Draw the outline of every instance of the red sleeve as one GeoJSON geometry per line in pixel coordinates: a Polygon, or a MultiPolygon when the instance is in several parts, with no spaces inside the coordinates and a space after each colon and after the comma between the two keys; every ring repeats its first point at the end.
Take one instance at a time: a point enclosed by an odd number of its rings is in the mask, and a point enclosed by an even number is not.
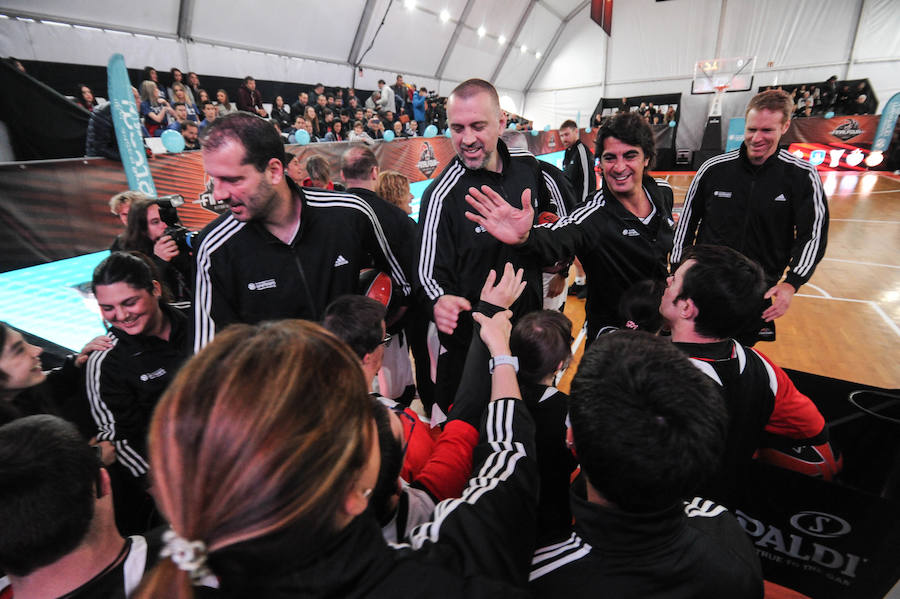
{"type": "Polygon", "coordinates": [[[768,422],[765,427],[765,432],[793,439],[810,439],[822,433],[825,426],[825,420],[813,402],[798,390],[784,371],[760,351],[753,349],[760,356],[768,367],[770,379],[774,381],[775,402],[773,411],[768,422]]]}
{"type": "MultiPolygon", "coordinates": [[[[428,423],[422,420],[414,410],[407,407],[404,411],[417,421],[411,433],[407,430],[409,437],[409,442],[400,475],[404,480],[409,481],[415,480],[432,455],[436,443],[440,433],[440,428],[431,428],[428,423]]],[[[406,431],[406,420],[404,426],[406,431]]]]}
{"type": "Polygon", "coordinates": [[[459,497],[468,480],[471,471],[473,451],[478,442],[479,434],[476,428],[461,420],[452,420],[447,423],[434,448],[430,458],[414,482],[422,485],[439,501],[449,498],[459,497]]]}

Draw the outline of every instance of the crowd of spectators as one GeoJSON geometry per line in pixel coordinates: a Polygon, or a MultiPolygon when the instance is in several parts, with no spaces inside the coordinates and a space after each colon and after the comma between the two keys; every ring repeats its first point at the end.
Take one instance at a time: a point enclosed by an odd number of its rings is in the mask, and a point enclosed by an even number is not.
{"type": "Polygon", "coordinates": [[[855,83],[839,81],[836,76],[831,76],[822,84],[806,84],[782,86],[768,86],[764,89],[780,89],[789,93],[794,103],[794,117],[800,117],[821,116],[827,113],[832,113],[836,115],[852,115],[873,114],[876,109],[866,80],[855,83]]]}

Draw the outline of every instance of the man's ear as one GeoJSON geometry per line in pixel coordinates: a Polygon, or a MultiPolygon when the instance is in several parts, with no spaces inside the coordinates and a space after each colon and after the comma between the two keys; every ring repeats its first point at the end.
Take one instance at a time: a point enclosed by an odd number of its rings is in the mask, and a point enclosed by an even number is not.
{"type": "Polygon", "coordinates": [[[98,487],[96,491],[96,495],[98,499],[105,497],[112,493],[110,476],[105,467],[100,467],[97,483],[98,487]]]}
{"type": "Polygon", "coordinates": [[[700,312],[691,298],[678,300],[679,316],[687,320],[694,320],[700,312]]]}
{"type": "Polygon", "coordinates": [[[279,184],[284,178],[284,166],[281,160],[273,158],[269,160],[266,169],[266,175],[268,176],[270,184],[275,185],[279,184]]]}
{"type": "Polygon", "coordinates": [[[364,367],[368,367],[375,359],[374,350],[373,352],[367,353],[363,356],[362,361],[363,368],[364,367]]]}

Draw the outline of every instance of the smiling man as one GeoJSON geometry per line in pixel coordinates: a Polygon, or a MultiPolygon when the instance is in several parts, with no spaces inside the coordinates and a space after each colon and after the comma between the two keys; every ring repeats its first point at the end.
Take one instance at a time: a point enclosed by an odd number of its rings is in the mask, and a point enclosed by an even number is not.
{"type": "Polygon", "coordinates": [[[263,118],[243,113],[234,113],[218,119],[204,130],[201,142],[205,169],[212,182],[215,200],[225,202],[231,209],[203,229],[195,255],[197,262],[195,288],[193,346],[195,353],[212,340],[216,331],[233,322],[256,323],[265,320],[292,318],[320,320],[329,301],[339,295],[356,292],[360,270],[373,264],[390,275],[398,292],[408,296],[410,287],[370,206],[354,194],[300,188],[284,173],[284,147],[276,130],[263,118]]]}
{"type": "Polygon", "coordinates": [[[761,306],[762,319],[738,338],[750,346],[758,340],[775,340],[774,320],[785,314],[796,291],[809,280],[825,252],[829,220],[827,201],[820,178],[814,166],[779,147],[780,138],[788,131],[793,107],[792,99],[782,90],[768,90],[752,98],[746,110],[745,139],[740,149],[709,159],[699,168],[686,197],[682,217],[677,228],[671,262],[677,265],[685,248],[696,243],[722,245],[733,248],[761,265],[766,275],[766,306],[761,306]]]}
{"type": "Polygon", "coordinates": [[[587,275],[588,294],[585,309],[590,343],[604,326],[623,327],[619,314],[619,301],[623,293],[636,283],[645,279],[664,280],[667,274],[667,258],[672,245],[674,223],[671,216],[673,198],[671,186],[646,174],[655,153],[655,141],[652,131],[639,115],[628,112],[615,115],[599,128],[596,145],[605,183],[594,195],[566,217],[550,224],[533,227],[531,209],[517,210],[504,202],[491,190],[475,191],[470,194],[470,203],[478,213],[466,215],[504,243],[517,245],[519,255],[550,264],[574,254],[579,258],[587,275]]]}
{"type": "Polygon", "coordinates": [[[434,317],[445,353],[441,354],[437,365],[436,401],[445,412],[456,391],[472,331],[471,308],[477,300],[487,273],[492,269],[500,273],[507,261],[526,270],[527,289],[512,307],[515,318],[541,306],[541,288],[540,264],[524,260],[513,248],[497,241],[482,228],[463,218],[467,207],[465,196],[471,188],[489,187],[514,207],[549,199],[537,160],[525,150],[508,148],[499,138],[506,126],[496,90],[489,82],[479,79],[469,79],[455,88],[448,99],[448,123],[456,156],[425,191],[420,209],[417,281],[423,294],[433,306],[434,317]]]}

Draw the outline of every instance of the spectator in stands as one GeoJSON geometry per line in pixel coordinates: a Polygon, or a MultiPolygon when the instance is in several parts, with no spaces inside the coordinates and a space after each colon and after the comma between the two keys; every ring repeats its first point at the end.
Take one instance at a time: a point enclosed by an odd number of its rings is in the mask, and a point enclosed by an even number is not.
{"type": "Polygon", "coordinates": [[[322,124],[319,117],[319,114],[313,106],[308,106],[304,115],[306,123],[308,123],[310,135],[318,140],[320,138],[324,136],[322,124]]]}
{"type": "Polygon", "coordinates": [[[411,119],[406,125],[405,134],[408,137],[416,137],[420,135],[419,122],[411,119]]]}
{"type": "MultiPolygon", "coordinates": [[[[177,68],[173,67],[170,72],[172,82],[167,91],[167,96],[172,103],[177,99],[174,90],[175,84],[180,84],[183,88],[185,85],[182,72],[177,68]]],[[[186,88],[185,90],[189,103],[194,104],[196,103],[191,90],[186,88]]]]}
{"type": "MultiPolygon", "coordinates": [[[[113,348],[91,354],[87,361],[86,390],[98,431],[97,438],[115,445],[118,462],[133,476],[132,484],[141,489],[144,485],[148,472],[146,436],[150,418],[161,394],[172,380],[187,356],[187,317],[167,303],[158,276],[154,275],[149,259],[122,252],[114,252],[97,266],[93,274],[91,287],[113,340],[113,348]]],[[[130,222],[135,215],[133,207],[130,222]]]]}
{"type": "Polygon", "coordinates": [[[353,142],[373,142],[373,140],[364,129],[363,124],[360,120],[355,120],[353,128],[348,137],[348,141],[353,142]]]}
{"type": "Polygon", "coordinates": [[[198,123],[191,121],[185,121],[181,127],[181,133],[185,143],[184,151],[198,150],[200,147],[198,139],[199,132],[198,123]]]}
{"type": "Polygon", "coordinates": [[[324,111],[327,107],[327,97],[323,94],[319,94],[316,99],[315,110],[319,120],[323,120],[324,116],[324,111]]]}
{"type": "Polygon", "coordinates": [[[178,131],[182,131],[182,125],[188,121],[187,106],[182,102],[173,103],[174,117],[168,125],[167,129],[178,131]]]}
{"type": "Polygon", "coordinates": [[[98,105],[98,101],[95,98],[90,88],[84,84],[79,84],[76,86],[77,92],[75,98],[75,103],[92,113],[94,109],[98,105]]]}
{"type": "Polygon", "coordinates": [[[833,74],[825,81],[821,96],[821,105],[825,111],[832,111],[835,109],[835,105],[837,98],[837,77],[833,74]]]}
{"type": "Polygon", "coordinates": [[[204,117],[199,126],[200,132],[202,130],[216,119],[218,115],[218,111],[216,106],[211,102],[207,101],[202,107],[202,110],[204,117]]]}
{"type": "Polygon", "coordinates": [[[285,169],[284,171],[289,178],[299,185],[303,178],[302,164],[299,155],[292,152],[286,151],[283,162],[285,169]]]}
{"type": "MultiPolygon", "coordinates": [[[[326,108],[323,113],[323,124],[326,135],[332,131],[333,126],[334,122],[334,111],[330,108],[326,108]]],[[[323,141],[334,141],[331,139],[326,139],[323,141]]]]}
{"type": "Polygon", "coordinates": [[[397,73],[395,83],[392,87],[392,91],[394,95],[394,102],[387,108],[399,114],[400,114],[402,110],[407,110],[407,105],[411,98],[410,95],[410,86],[404,82],[403,75],[397,73]]]}
{"type": "Polygon", "coordinates": [[[243,84],[238,88],[237,110],[248,112],[261,116],[265,119],[268,115],[262,105],[262,95],[256,88],[256,82],[254,78],[248,75],[244,79],[243,84]]]}
{"type": "Polygon", "coordinates": [[[230,102],[228,94],[224,89],[219,89],[216,94],[217,100],[217,109],[219,117],[238,111],[237,107],[231,102],[230,102]]]}
{"type": "Polygon", "coordinates": [[[398,139],[406,137],[406,131],[403,126],[403,123],[399,121],[394,121],[391,129],[394,134],[395,139],[398,139]]]}
{"type": "Polygon", "coordinates": [[[305,110],[309,102],[308,97],[308,93],[304,91],[298,92],[298,100],[291,105],[291,114],[296,115],[301,114],[299,115],[305,114],[305,110]]]}
{"type": "Polygon", "coordinates": [[[378,116],[374,116],[368,120],[367,127],[367,134],[373,139],[383,139],[385,129],[384,124],[378,116]]]}
{"type": "Polygon", "coordinates": [[[302,130],[307,132],[309,138],[309,142],[312,143],[319,141],[311,134],[311,127],[308,121],[303,116],[297,116],[294,124],[288,136],[288,143],[299,143],[297,137],[297,133],[302,130]]]}
{"type": "Polygon", "coordinates": [[[182,84],[177,83],[172,85],[172,88],[174,99],[172,103],[173,107],[177,103],[182,103],[185,107],[187,115],[187,119],[195,122],[199,122],[199,111],[196,105],[192,101],[188,93],[188,89],[182,84]]]}
{"type": "Polygon", "coordinates": [[[665,123],[667,124],[670,122],[675,120],[676,116],[676,108],[671,104],[665,114],[665,123]]]}
{"type": "Polygon", "coordinates": [[[198,75],[194,72],[189,72],[187,76],[187,83],[186,87],[191,93],[195,101],[194,104],[199,104],[203,100],[199,97],[200,87],[200,83],[198,75]]]}
{"type": "Polygon", "coordinates": [[[381,92],[375,91],[365,100],[364,107],[368,110],[375,111],[380,104],[381,98],[381,92]]]}
{"type": "MultiPolygon", "coordinates": [[[[131,190],[119,193],[111,197],[109,201],[110,212],[120,220],[123,226],[127,226],[132,200],[138,197],[147,197],[141,192],[131,190]]],[[[120,247],[113,247],[110,251],[117,251],[120,247]]]]}
{"type": "Polygon", "coordinates": [[[415,596],[439,594],[446,597],[505,597],[519,594],[514,586],[526,576],[536,490],[531,429],[518,396],[513,367],[498,358],[507,349],[502,314],[482,324],[482,335],[497,360],[483,438],[466,499],[440,505],[442,518],[431,527],[432,538],[420,527],[409,541],[420,550],[388,548],[367,509],[380,469],[380,451],[373,419],[373,403],[368,397],[358,358],[333,335],[313,323],[293,321],[229,327],[189,364],[159,406],[150,432],[150,446],[160,502],[179,545],[193,543],[196,559],[156,568],[138,598],[157,597],[176,592],[180,596],[192,596],[191,581],[212,573],[225,596],[276,596],[415,596]],[[258,398],[259,409],[247,409],[247,392],[258,398]],[[314,548],[297,555],[296,547],[314,548]],[[294,556],[285,566],[284,555],[294,556]]]}
{"type": "Polygon", "coordinates": [[[386,131],[387,130],[393,130],[393,126],[396,119],[393,110],[386,110],[381,117],[386,131]]]}
{"type": "Polygon", "coordinates": [[[204,89],[200,89],[196,95],[197,99],[197,105],[202,112],[202,107],[205,103],[210,101],[209,93],[204,89]]]}
{"type": "Polygon", "coordinates": [[[290,106],[286,105],[281,95],[276,96],[272,107],[271,116],[278,124],[282,130],[287,130],[292,122],[290,106]]]}
{"type": "Polygon", "coordinates": [[[387,170],[379,172],[375,188],[375,193],[380,197],[389,203],[400,208],[408,215],[412,212],[410,202],[414,197],[410,191],[410,184],[408,179],[405,175],[393,170],[387,170]]]}
{"type": "MultiPolygon", "coordinates": [[[[89,117],[85,148],[85,155],[89,157],[103,157],[119,161],[121,160],[111,112],[112,104],[108,102],[93,111],[89,117]]],[[[138,113],[141,113],[141,102],[136,88],[132,89],[138,113]]],[[[142,123],[141,128],[143,137],[151,137],[148,130],[142,123]]]]}
{"type": "Polygon", "coordinates": [[[305,167],[308,177],[302,181],[302,186],[325,189],[336,189],[331,179],[331,174],[329,162],[325,157],[318,155],[311,155],[306,162],[305,167]]]}
{"type": "Polygon", "coordinates": [[[578,456],[587,488],[585,497],[572,496],[571,505],[576,524],[570,540],[536,550],[532,562],[531,587],[536,597],[593,597],[599,588],[613,589],[621,597],[728,597],[754,599],[763,597],[762,573],[755,549],[734,516],[725,509],[699,498],[687,504],[707,475],[717,465],[724,442],[728,415],[713,383],[661,338],[638,332],[621,332],[601,337],[585,355],[573,380],[569,408],[570,428],[567,436],[578,456]]]}
{"type": "Polygon", "coordinates": [[[866,92],[867,89],[866,80],[859,83],[854,91],[854,96],[850,105],[851,109],[847,110],[848,114],[868,114],[874,111],[872,105],[866,92]]]}
{"type": "Polygon", "coordinates": [[[425,108],[425,104],[428,93],[426,88],[423,86],[413,93],[411,102],[412,108],[412,119],[417,122],[420,129],[424,130],[425,121],[426,119],[425,108]]]}
{"type": "Polygon", "coordinates": [[[825,421],[812,401],[797,390],[784,371],[759,351],[751,349],[730,338],[758,319],[759,300],[767,287],[761,267],[733,249],[720,246],[698,245],[687,248],[679,267],[669,279],[659,310],[671,331],[671,340],[720,386],[730,413],[727,439],[721,467],[714,470],[706,496],[731,506],[744,468],[758,450],[763,459],[784,467],[831,480],[841,467],[837,452],[831,447],[825,421]]]}
{"type": "Polygon", "coordinates": [[[140,97],[141,105],[139,112],[150,135],[159,136],[163,130],[165,130],[169,122],[169,117],[175,118],[175,112],[166,100],[159,97],[157,85],[151,81],[144,81],[141,85],[140,97]]]}
{"type": "Polygon", "coordinates": [[[339,142],[346,140],[346,136],[344,130],[344,126],[343,115],[341,120],[333,122],[331,134],[332,138],[331,141],[339,142]]]}
{"type": "Polygon", "coordinates": [[[130,596],[147,568],[157,562],[160,545],[156,536],[134,536],[124,539],[117,529],[114,514],[110,476],[90,447],[71,424],[51,415],[36,415],[0,427],[0,518],[4,523],[0,543],[0,570],[9,576],[0,580],[0,597],[59,597],[111,599],[130,596]]]}
{"type": "Polygon", "coordinates": [[[166,87],[161,85],[160,84],[157,70],[150,66],[145,66],[142,75],[141,82],[149,80],[156,84],[159,90],[159,94],[165,99],[169,100],[171,99],[168,95],[166,87]]]}
{"type": "Polygon", "coordinates": [[[377,111],[379,113],[383,113],[389,110],[395,110],[396,108],[395,95],[393,89],[386,85],[384,79],[379,79],[377,84],[380,96],[376,103],[377,111]]]}

